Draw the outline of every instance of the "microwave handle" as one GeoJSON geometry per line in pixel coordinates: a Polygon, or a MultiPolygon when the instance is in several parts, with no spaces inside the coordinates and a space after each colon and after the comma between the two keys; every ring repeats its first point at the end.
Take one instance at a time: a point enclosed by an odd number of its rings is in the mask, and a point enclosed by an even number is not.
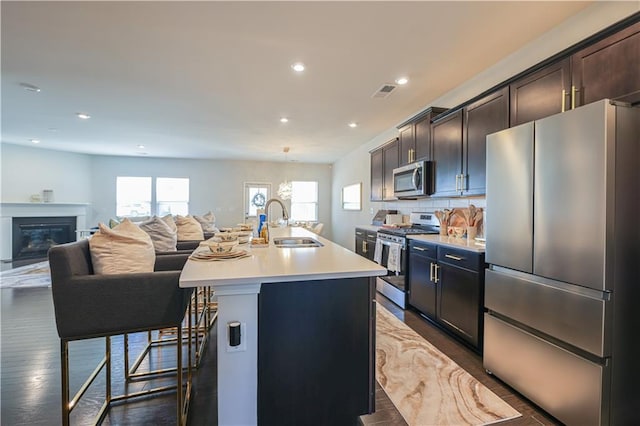
{"type": "Polygon", "coordinates": [[[419,169],[417,168],[415,168],[412,175],[412,182],[415,190],[418,190],[419,188],[418,182],[417,181],[419,169]]]}

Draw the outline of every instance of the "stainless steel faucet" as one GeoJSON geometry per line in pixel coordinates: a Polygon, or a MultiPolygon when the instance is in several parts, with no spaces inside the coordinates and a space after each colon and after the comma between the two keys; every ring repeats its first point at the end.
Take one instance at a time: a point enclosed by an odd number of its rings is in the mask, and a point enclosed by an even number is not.
{"type": "Polygon", "coordinates": [[[267,221],[268,223],[268,214],[270,205],[273,201],[277,203],[281,206],[282,210],[283,219],[287,222],[289,218],[287,210],[285,206],[281,200],[276,198],[270,198],[266,203],[264,208],[267,221]]]}

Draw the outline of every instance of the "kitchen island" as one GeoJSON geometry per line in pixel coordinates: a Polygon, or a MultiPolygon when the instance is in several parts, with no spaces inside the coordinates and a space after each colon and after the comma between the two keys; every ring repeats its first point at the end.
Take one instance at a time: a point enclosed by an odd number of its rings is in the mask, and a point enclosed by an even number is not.
{"type": "Polygon", "coordinates": [[[300,228],[270,228],[272,242],[266,247],[247,248],[251,257],[226,261],[188,261],[181,274],[180,287],[211,286],[218,299],[217,341],[218,385],[218,425],[243,424],[335,424],[356,423],[358,415],[373,411],[375,352],[375,291],[368,277],[386,274],[386,269],[326,239],[300,228]],[[299,237],[312,238],[322,243],[320,247],[279,248],[272,243],[278,237],[299,237]],[[241,337],[239,346],[230,346],[228,323],[240,322],[241,337]]]}

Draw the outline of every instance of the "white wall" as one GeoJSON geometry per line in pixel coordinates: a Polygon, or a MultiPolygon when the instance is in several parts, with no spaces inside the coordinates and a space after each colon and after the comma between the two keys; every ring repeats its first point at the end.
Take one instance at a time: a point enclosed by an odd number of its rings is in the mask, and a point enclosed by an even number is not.
{"type": "MultiPolygon", "coordinates": [[[[91,165],[91,188],[94,195],[88,214],[88,221],[96,223],[108,221],[110,217],[115,217],[116,195],[116,176],[184,177],[190,179],[190,213],[202,215],[210,210],[214,212],[218,226],[231,226],[244,221],[243,202],[245,182],[271,183],[273,197],[280,182],[285,180],[312,181],[319,181],[319,204],[318,221],[325,223],[324,236],[331,237],[331,164],[314,164],[240,161],[168,159],[103,156],[92,156],[91,165]]],[[[280,213],[278,206],[274,206],[273,213],[279,217],[280,213]]],[[[286,205],[289,210],[290,204],[287,200],[286,205]]]]}
{"type": "MultiPolygon", "coordinates": [[[[2,143],[1,148],[1,188],[0,201],[4,203],[29,202],[31,194],[41,194],[42,189],[53,189],[55,203],[90,203],[87,209],[86,226],[91,227],[115,217],[116,195],[116,176],[186,177],[190,179],[190,213],[203,214],[210,210],[215,213],[218,226],[231,226],[244,221],[243,202],[243,186],[245,182],[271,183],[273,196],[279,183],[285,180],[319,181],[319,204],[318,221],[325,223],[323,235],[331,239],[331,199],[332,195],[331,176],[331,165],[295,163],[166,159],[85,155],[2,143]]],[[[279,207],[274,205],[272,214],[280,216],[279,207]]],[[[284,202],[290,211],[290,202],[284,202]]]]}
{"type": "MultiPolygon", "coordinates": [[[[430,106],[453,107],[466,101],[551,56],[640,10],[640,1],[632,2],[598,2],[579,13],[518,51],[451,91],[436,99],[426,101],[423,110],[430,106]]],[[[370,224],[373,216],[378,209],[396,209],[405,214],[415,211],[433,210],[450,207],[464,207],[471,203],[479,207],[486,207],[484,198],[456,199],[427,199],[419,201],[384,202],[370,202],[370,162],[369,151],[397,136],[397,128],[391,128],[336,162],[333,169],[333,193],[339,195],[343,186],[358,182],[363,182],[363,208],[360,212],[342,211],[340,196],[334,197],[332,204],[333,234],[335,242],[354,250],[354,229],[356,225],[370,224]]],[[[417,111],[403,121],[420,112],[417,111]]]]}
{"type": "Polygon", "coordinates": [[[3,143],[0,146],[1,154],[1,189],[0,200],[4,203],[30,202],[30,195],[41,194],[43,189],[52,189],[54,193],[54,203],[90,203],[92,198],[90,178],[91,161],[88,155],[50,150],[3,143]]]}

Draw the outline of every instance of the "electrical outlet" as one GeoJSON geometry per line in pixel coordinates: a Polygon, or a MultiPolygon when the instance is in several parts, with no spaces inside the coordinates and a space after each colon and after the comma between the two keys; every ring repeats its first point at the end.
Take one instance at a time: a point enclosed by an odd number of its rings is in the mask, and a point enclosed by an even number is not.
{"type": "Polygon", "coordinates": [[[246,343],[247,340],[246,323],[242,322],[240,327],[241,331],[240,345],[236,346],[229,346],[229,329],[227,326],[226,352],[241,352],[247,350],[246,343]]]}

